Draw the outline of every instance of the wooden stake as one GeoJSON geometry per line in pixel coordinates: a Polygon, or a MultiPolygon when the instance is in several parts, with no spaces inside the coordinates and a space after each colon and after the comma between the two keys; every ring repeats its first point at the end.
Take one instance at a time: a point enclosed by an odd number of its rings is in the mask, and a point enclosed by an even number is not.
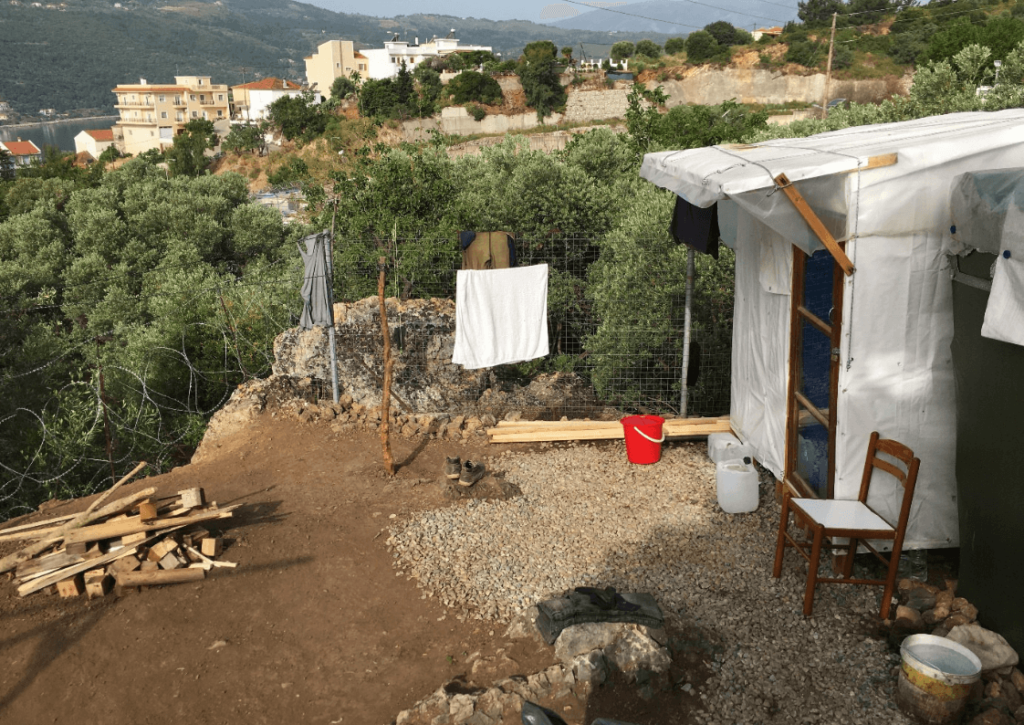
{"type": "Polygon", "coordinates": [[[384,381],[383,385],[381,409],[381,437],[384,467],[389,475],[394,475],[395,469],[389,441],[389,414],[393,365],[385,299],[385,258],[380,256],[378,265],[379,269],[378,292],[383,339],[384,381]]]}
{"type": "Polygon", "coordinates": [[[833,59],[835,38],[837,17],[837,13],[833,13],[830,41],[827,65],[824,91],[824,95],[822,103],[822,119],[827,117],[832,65],[833,59]]]}

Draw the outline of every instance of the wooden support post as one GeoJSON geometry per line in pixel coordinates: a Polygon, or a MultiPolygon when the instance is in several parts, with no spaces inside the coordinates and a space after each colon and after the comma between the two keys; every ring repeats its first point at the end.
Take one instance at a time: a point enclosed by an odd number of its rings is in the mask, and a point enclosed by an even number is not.
{"type": "Polygon", "coordinates": [[[204,492],[202,488],[195,487],[177,492],[181,498],[181,508],[197,508],[203,505],[205,501],[204,492]]]}
{"type": "Polygon", "coordinates": [[[83,593],[84,589],[83,579],[81,574],[76,574],[57,583],[57,590],[61,597],[66,598],[78,596],[83,593]]]}
{"type": "Polygon", "coordinates": [[[852,263],[824,225],[800,193],[783,173],[775,177],[774,181],[790,200],[818,238],[833,257],[847,276],[852,275],[855,269],[852,263]]]}
{"type": "Polygon", "coordinates": [[[190,582],[202,580],[205,576],[205,571],[201,569],[183,568],[185,569],[130,572],[120,573],[117,579],[118,586],[126,587],[147,586],[190,582]]]}
{"type": "Polygon", "coordinates": [[[112,579],[103,568],[85,572],[85,590],[88,598],[90,599],[103,597],[108,593],[112,585],[112,579]]]}
{"type": "Polygon", "coordinates": [[[389,434],[389,414],[393,365],[385,299],[385,258],[380,256],[378,265],[379,269],[378,292],[383,340],[383,353],[384,377],[381,406],[381,427],[380,431],[383,453],[383,460],[385,469],[389,475],[394,475],[395,467],[390,447],[389,434]]]}
{"type": "Polygon", "coordinates": [[[204,556],[211,557],[220,556],[223,549],[223,539],[220,537],[208,537],[201,540],[201,551],[204,556]]]}

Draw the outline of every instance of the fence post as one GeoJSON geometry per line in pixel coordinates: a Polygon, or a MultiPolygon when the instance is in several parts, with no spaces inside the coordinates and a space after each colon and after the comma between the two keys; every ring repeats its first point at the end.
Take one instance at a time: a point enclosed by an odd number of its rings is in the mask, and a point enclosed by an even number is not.
{"type": "Polygon", "coordinates": [[[385,279],[386,261],[385,257],[380,257],[378,264],[379,271],[378,292],[383,339],[383,355],[384,375],[381,405],[381,436],[384,466],[389,475],[394,475],[395,471],[389,440],[389,420],[393,362],[391,355],[391,348],[385,297],[385,279]]]}
{"type": "Polygon", "coordinates": [[[682,362],[681,385],[680,415],[683,419],[687,417],[688,395],[688,375],[690,352],[690,345],[692,300],[695,271],[695,253],[692,247],[687,249],[687,263],[685,297],[684,326],[683,355],[682,362]]]}
{"type": "Polygon", "coordinates": [[[324,252],[326,264],[325,268],[328,278],[327,283],[328,303],[330,311],[330,323],[328,329],[329,344],[330,348],[333,402],[337,404],[340,400],[340,393],[339,388],[335,322],[334,313],[333,280],[334,221],[332,217],[332,223],[330,243],[330,249],[325,243],[324,252]]]}

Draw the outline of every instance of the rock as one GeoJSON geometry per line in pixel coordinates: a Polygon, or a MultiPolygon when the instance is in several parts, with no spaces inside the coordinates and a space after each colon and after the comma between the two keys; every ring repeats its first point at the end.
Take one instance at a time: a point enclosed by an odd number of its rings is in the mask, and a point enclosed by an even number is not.
{"type": "Polygon", "coordinates": [[[669,642],[669,638],[666,630],[662,628],[657,629],[644,626],[638,626],[637,629],[643,634],[652,639],[660,645],[667,646],[669,642]]]}
{"type": "Polygon", "coordinates": [[[442,713],[431,720],[431,725],[449,725],[451,722],[451,718],[450,714],[442,713]]]}
{"type": "Polygon", "coordinates": [[[501,689],[497,687],[491,687],[477,699],[476,710],[494,719],[500,719],[503,711],[502,698],[503,693],[501,689]]]}
{"type": "Polygon", "coordinates": [[[410,710],[405,710],[399,713],[395,721],[396,725],[406,725],[412,720],[414,713],[410,710]]]}
{"type": "Polygon", "coordinates": [[[936,604],[936,594],[921,586],[913,587],[909,592],[907,596],[906,605],[921,612],[934,608],[936,604]]]}
{"type": "Polygon", "coordinates": [[[954,592],[948,588],[939,592],[936,596],[936,607],[944,606],[950,609],[952,608],[952,603],[954,599],[954,592]]]}
{"type": "Polygon", "coordinates": [[[1024,706],[1020,706],[1022,707],[1018,707],[1014,713],[1014,720],[1018,723],[1024,723],[1024,706]]]}
{"type": "Polygon", "coordinates": [[[539,609],[535,606],[531,606],[521,612],[510,624],[505,631],[504,636],[511,639],[520,639],[529,638],[544,644],[544,640],[536,626],[535,622],[539,614],[539,609]]]}
{"type": "Polygon", "coordinates": [[[937,606],[932,609],[925,611],[922,618],[925,623],[929,625],[934,625],[944,621],[950,614],[948,607],[942,606],[937,606]]]}
{"type": "Polygon", "coordinates": [[[899,605],[896,611],[896,616],[895,625],[909,631],[923,631],[924,627],[924,623],[921,613],[916,609],[909,606],[899,605]]]}
{"type": "Polygon", "coordinates": [[[1019,659],[1018,654],[1006,641],[1001,635],[986,629],[976,624],[964,624],[951,629],[948,639],[963,645],[972,651],[982,661],[982,671],[996,670],[1002,667],[1017,665],[1019,659]]]}
{"type": "Polygon", "coordinates": [[[979,714],[970,721],[969,725],[1014,725],[1014,720],[1005,715],[996,709],[990,708],[979,714]]]}
{"type": "Polygon", "coordinates": [[[470,717],[464,721],[468,725],[495,725],[496,721],[495,719],[478,710],[470,717]]]}
{"type": "Polygon", "coordinates": [[[938,637],[947,637],[950,630],[941,625],[932,630],[931,634],[938,637]]]}
{"type": "Polygon", "coordinates": [[[1019,693],[1024,694],[1024,673],[1019,669],[1015,667],[1011,670],[1010,680],[1019,693]]]}
{"type": "Polygon", "coordinates": [[[569,627],[561,632],[555,643],[555,653],[559,660],[567,665],[571,665],[575,657],[596,650],[606,648],[626,633],[628,625],[617,623],[586,623],[569,627]]]}
{"type": "Polygon", "coordinates": [[[970,623],[966,616],[959,613],[956,613],[947,618],[942,625],[945,628],[950,631],[956,627],[968,624],[970,623]]]}
{"type": "Polygon", "coordinates": [[[959,612],[963,607],[969,604],[969,602],[966,598],[960,597],[955,597],[951,603],[951,611],[955,612],[959,612]]]}
{"type": "Polygon", "coordinates": [[[514,422],[518,421],[522,419],[522,413],[519,411],[511,411],[505,415],[503,420],[509,422],[514,422]]]}
{"type": "Polygon", "coordinates": [[[957,614],[964,617],[968,623],[976,620],[979,612],[978,608],[972,604],[967,604],[960,609],[957,614]]]}
{"type": "Polygon", "coordinates": [[[493,427],[497,424],[496,417],[488,413],[486,413],[480,416],[480,421],[484,427],[488,428],[493,427]]]}
{"type": "Polygon", "coordinates": [[[669,651],[650,638],[633,629],[627,632],[605,650],[606,658],[622,672],[634,673],[642,669],[657,673],[666,671],[671,664],[671,657],[669,651]]]}
{"type": "Polygon", "coordinates": [[[541,698],[547,697],[550,692],[550,684],[546,676],[542,673],[538,673],[527,677],[527,688],[534,697],[541,698]]]}
{"type": "Polygon", "coordinates": [[[994,698],[1002,697],[1003,692],[1000,683],[997,681],[991,681],[985,686],[984,695],[985,697],[994,698]]]}
{"type": "Polygon", "coordinates": [[[474,711],[474,698],[465,694],[457,694],[451,697],[450,704],[450,715],[454,724],[463,723],[473,715],[474,711]]]}
{"type": "Polygon", "coordinates": [[[1004,680],[1000,687],[1004,697],[1008,702],[1010,711],[1016,711],[1022,705],[1024,705],[1024,700],[1019,691],[1010,680],[1004,680]]]}
{"type": "Polygon", "coordinates": [[[607,678],[607,664],[603,652],[596,650],[580,655],[572,660],[572,671],[577,681],[581,683],[591,683],[595,685],[602,684],[607,678]]]}

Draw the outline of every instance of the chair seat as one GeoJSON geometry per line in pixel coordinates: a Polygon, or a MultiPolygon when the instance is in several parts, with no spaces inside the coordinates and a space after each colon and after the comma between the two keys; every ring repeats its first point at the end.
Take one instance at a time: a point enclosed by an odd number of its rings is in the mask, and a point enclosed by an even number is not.
{"type": "Polygon", "coordinates": [[[799,509],[815,522],[827,529],[856,529],[862,531],[894,532],[894,528],[860,501],[854,500],[825,500],[806,498],[795,498],[790,501],[794,507],[799,509]]]}

